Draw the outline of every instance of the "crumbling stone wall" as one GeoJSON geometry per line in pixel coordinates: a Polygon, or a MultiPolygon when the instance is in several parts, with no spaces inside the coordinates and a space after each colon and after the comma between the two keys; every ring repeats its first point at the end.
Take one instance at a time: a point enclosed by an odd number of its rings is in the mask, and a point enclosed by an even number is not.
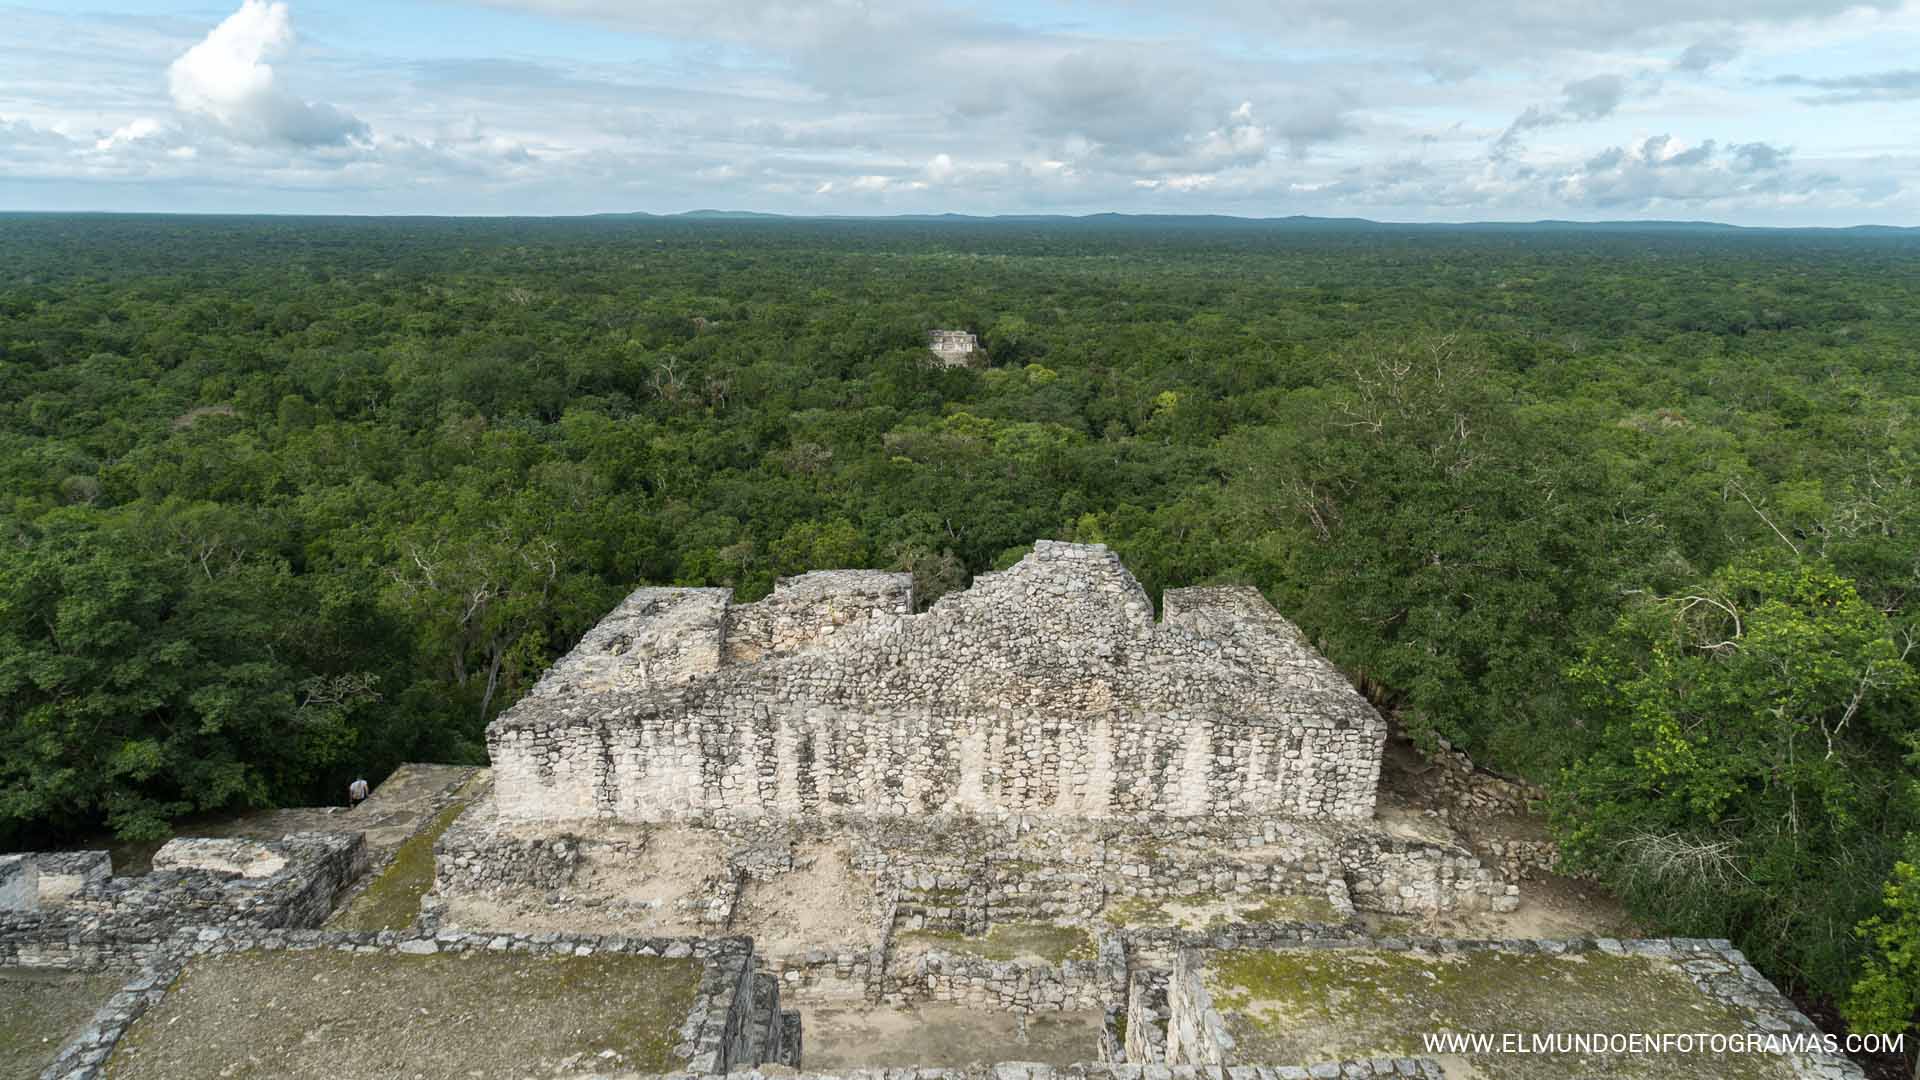
{"type": "Polygon", "coordinates": [[[1471,853],[1456,847],[1369,833],[1354,834],[1342,843],[1340,854],[1353,904],[1357,909],[1397,915],[1461,911],[1511,912],[1518,908],[1519,886],[1505,882],[1471,853]]]}
{"type": "Polygon", "coordinates": [[[180,870],[203,870],[253,879],[271,877],[287,867],[287,855],[261,842],[243,838],[198,838],[180,837],[168,841],[151,858],[151,869],[155,871],[180,870]]]}
{"type": "Polygon", "coordinates": [[[862,999],[884,979],[884,971],[875,971],[875,949],[846,945],[824,945],[801,952],[761,957],[769,973],[780,979],[785,987],[795,991],[805,990],[813,1001],[838,998],[850,1000],[862,999]]]}
{"type": "Polygon", "coordinates": [[[878,616],[907,615],[913,610],[911,574],[864,570],[817,571],[779,580],[772,595],[751,604],[734,604],[728,588],[641,587],[632,592],[544,675],[529,694],[534,698],[657,690],[677,686],[730,665],[751,664],[765,657],[789,654],[831,642],[838,633],[878,616]]]}
{"type": "Polygon", "coordinates": [[[111,874],[110,853],[103,851],[17,853],[0,856],[0,911],[26,912],[60,905],[86,885],[106,880],[111,874]]]}
{"type": "MultiPolygon", "coordinates": [[[[339,892],[367,869],[367,849],[362,834],[301,833],[267,844],[246,843],[283,863],[267,876],[248,878],[233,870],[177,865],[137,877],[94,878],[57,904],[31,910],[0,911],[0,966],[81,969],[127,966],[145,962],[170,938],[186,927],[263,929],[315,927],[327,917],[339,892]]],[[[191,862],[189,850],[181,847],[175,852],[191,862]]],[[[30,861],[48,856],[28,855],[30,861]]]]}
{"type": "Polygon", "coordinates": [[[1162,1064],[1166,1061],[1167,1025],[1170,1014],[1168,1002],[1168,974],[1165,970],[1143,969],[1132,973],[1128,985],[1127,1020],[1124,1049],[1125,1061],[1131,1064],[1162,1064]]]}
{"type": "MultiPolygon", "coordinates": [[[[624,674],[609,650],[641,639],[618,611],[622,633],[593,632],[538,688],[488,729],[502,818],[551,821],[585,818],[655,821],[716,815],[803,816],[856,812],[890,815],[979,812],[1132,819],[1249,814],[1361,820],[1372,813],[1385,725],[1367,703],[1252,589],[1171,590],[1168,619],[1158,622],[1140,585],[1105,547],[1042,542],[1012,570],[985,576],[918,616],[881,612],[899,593],[872,587],[855,606],[868,616],[820,634],[815,647],[697,673],[671,685],[663,676],[624,674]]],[[[726,655],[727,610],[710,596],[676,601],[699,607],[700,655],[726,655]]],[[[740,621],[757,641],[802,641],[804,636],[759,629],[784,625],[773,609],[740,621]]],[[[694,668],[663,641],[651,645],[679,674],[694,668]]],[[[826,609],[795,591],[792,610],[826,609]]]]}
{"type": "Polygon", "coordinates": [[[0,912],[16,912],[37,910],[40,905],[39,871],[35,862],[22,856],[8,856],[0,859],[0,912]]]}
{"type": "Polygon", "coordinates": [[[1211,1066],[1234,1064],[1231,1054],[1235,1044],[1203,981],[1206,954],[1199,950],[1184,950],[1176,958],[1167,983],[1166,1060],[1171,1063],[1211,1066]]]}
{"type": "Polygon", "coordinates": [[[645,588],[636,589],[583,637],[573,650],[556,662],[529,693],[529,700],[620,692],[634,692],[674,686],[719,669],[723,661],[726,613],[731,597],[730,590],[715,588],[645,588]]]}
{"type": "Polygon", "coordinates": [[[773,593],[759,602],[729,607],[725,625],[725,655],[728,665],[753,663],[770,656],[784,655],[831,643],[836,635],[878,617],[912,614],[912,574],[872,570],[816,571],[779,581],[773,593]]]}
{"type": "Polygon", "coordinates": [[[491,895],[505,890],[530,889],[545,892],[570,886],[584,861],[583,838],[564,832],[550,835],[520,836],[503,833],[492,827],[490,803],[482,803],[463,814],[434,844],[436,894],[491,895]]]}
{"type": "Polygon", "coordinates": [[[1025,1012],[1101,1009],[1104,1003],[1103,982],[1098,964],[1090,960],[1066,960],[1057,965],[1037,962],[996,961],[968,954],[939,950],[924,954],[909,970],[897,973],[895,990],[905,1001],[930,1001],[963,1005],[971,1008],[1025,1012]]]}

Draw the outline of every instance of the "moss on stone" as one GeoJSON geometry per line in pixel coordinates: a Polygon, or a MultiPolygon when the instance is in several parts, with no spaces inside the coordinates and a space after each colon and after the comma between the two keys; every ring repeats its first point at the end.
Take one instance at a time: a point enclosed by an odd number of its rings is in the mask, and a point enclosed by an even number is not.
{"type": "Polygon", "coordinates": [[[1132,896],[1109,902],[1102,913],[1103,920],[1113,927],[1123,927],[1165,924],[1168,920],[1164,901],[1150,897],[1132,896]]]}
{"type": "MultiPolygon", "coordinates": [[[[1204,979],[1235,1043],[1235,1060],[1279,1063],[1428,1053],[1421,1036],[1432,1033],[1734,1033],[1747,1030],[1744,1015],[1700,992],[1683,971],[1650,958],[1599,953],[1559,956],[1480,952],[1444,955],[1378,950],[1244,950],[1215,954],[1204,979]]],[[[1713,1076],[1730,1080],[1772,1080],[1792,1075],[1783,1062],[1758,1054],[1718,1057],[1706,1054],[1590,1057],[1575,1055],[1496,1054],[1466,1055],[1483,1077],[1519,1080],[1575,1075],[1642,1080],[1713,1076]]]]}
{"type": "Polygon", "coordinates": [[[1340,914],[1325,896],[1290,894],[1274,894],[1260,898],[1255,904],[1239,908],[1236,921],[1246,923],[1271,923],[1294,922],[1330,923],[1343,921],[1340,914]]]}
{"type": "Polygon", "coordinates": [[[422,898],[432,886],[435,874],[434,844],[468,806],[463,799],[445,808],[424,828],[402,843],[380,875],[344,909],[327,922],[328,929],[370,931],[407,929],[418,915],[422,898]]]}
{"type": "Polygon", "coordinates": [[[1095,953],[1094,941],[1085,930],[1077,927],[1038,923],[1003,923],[992,926],[986,935],[970,937],[955,932],[927,930],[910,931],[900,936],[903,942],[918,942],[995,961],[1031,958],[1054,965],[1068,960],[1091,959],[1095,953]]]}

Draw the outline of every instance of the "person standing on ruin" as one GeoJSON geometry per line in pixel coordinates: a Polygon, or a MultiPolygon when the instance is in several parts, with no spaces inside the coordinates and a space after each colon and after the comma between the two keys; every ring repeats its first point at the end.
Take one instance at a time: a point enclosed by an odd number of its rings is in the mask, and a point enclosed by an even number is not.
{"type": "Polygon", "coordinates": [[[363,778],[357,778],[349,786],[349,803],[350,809],[358,806],[368,797],[369,789],[368,782],[363,778]]]}

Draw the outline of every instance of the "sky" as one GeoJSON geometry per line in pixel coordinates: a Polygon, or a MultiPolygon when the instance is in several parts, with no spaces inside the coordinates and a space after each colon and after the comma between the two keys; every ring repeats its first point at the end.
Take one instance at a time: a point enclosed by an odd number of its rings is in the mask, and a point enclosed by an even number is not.
{"type": "Polygon", "coordinates": [[[1920,225],[1920,0],[1179,0],[980,0],[704,0],[695,4],[636,0],[47,0],[0,3],[0,210],[546,215],[715,208],[810,214],[1139,212],[1359,216],[1391,221],[1685,219],[1753,225],[1920,225]]]}

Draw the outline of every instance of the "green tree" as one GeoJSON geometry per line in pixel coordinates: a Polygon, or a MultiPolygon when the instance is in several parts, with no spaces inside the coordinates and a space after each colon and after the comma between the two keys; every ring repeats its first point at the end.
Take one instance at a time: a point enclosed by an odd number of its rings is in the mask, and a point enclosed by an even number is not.
{"type": "Polygon", "coordinates": [[[298,797],[311,774],[340,761],[355,743],[359,712],[378,697],[369,677],[347,673],[325,677],[300,664],[304,597],[283,563],[258,558],[229,563],[216,571],[146,542],[143,533],[79,511],[61,511],[43,518],[17,542],[0,547],[0,837],[41,824],[71,830],[102,819],[124,837],[165,836],[169,819],[184,813],[298,797]]]}
{"type": "Polygon", "coordinates": [[[1817,560],[1776,560],[1770,555],[1739,561],[1680,595],[1642,598],[1588,648],[1569,676],[1581,689],[1599,740],[1596,750],[1562,772],[1554,793],[1555,821],[1570,867],[1601,875],[1637,911],[1683,933],[1732,937],[1753,953],[1832,993],[1845,988],[1852,965],[1848,935],[1910,818],[1898,762],[1920,726],[1914,707],[1920,681],[1885,614],[1862,601],[1851,583],[1817,560]]]}
{"type": "Polygon", "coordinates": [[[1920,1030],[1920,837],[1908,837],[1906,858],[1896,864],[1882,891],[1883,911],[1859,924],[1858,931],[1868,948],[1860,977],[1853,983],[1845,1011],[1851,1025],[1858,1030],[1887,1032],[1920,1030]]]}

